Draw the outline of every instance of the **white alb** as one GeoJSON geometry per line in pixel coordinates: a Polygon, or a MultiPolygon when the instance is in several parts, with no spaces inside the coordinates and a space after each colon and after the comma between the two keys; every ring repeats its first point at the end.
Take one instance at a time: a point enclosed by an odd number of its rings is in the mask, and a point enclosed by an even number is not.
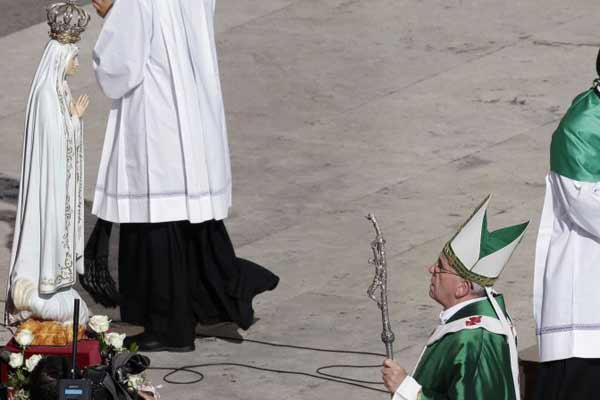
{"type": "Polygon", "coordinates": [[[540,350],[540,361],[544,362],[575,357],[580,358],[600,358],[600,297],[598,293],[598,282],[600,282],[600,182],[581,182],[550,172],[546,179],[546,192],[536,249],[534,284],[534,314],[540,350]]]}
{"type": "Polygon", "coordinates": [[[228,142],[215,45],[213,23],[215,0],[117,0],[107,16],[93,53],[96,78],[105,95],[114,100],[109,116],[92,212],[104,220],[120,223],[159,222],[185,220],[197,223],[213,219],[220,220],[226,218],[231,202],[231,175],[228,142]]]}

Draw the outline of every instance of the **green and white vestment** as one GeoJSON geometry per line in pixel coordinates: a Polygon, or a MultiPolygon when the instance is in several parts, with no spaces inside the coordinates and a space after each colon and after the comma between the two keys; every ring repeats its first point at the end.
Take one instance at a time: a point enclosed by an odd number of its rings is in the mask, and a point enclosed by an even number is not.
{"type": "Polygon", "coordinates": [[[540,361],[544,362],[572,358],[600,358],[600,296],[597,291],[600,280],[600,96],[594,87],[576,97],[551,138],[550,170],[546,178],[546,192],[536,248],[534,287],[534,313],[540,351],[540,361]]]}

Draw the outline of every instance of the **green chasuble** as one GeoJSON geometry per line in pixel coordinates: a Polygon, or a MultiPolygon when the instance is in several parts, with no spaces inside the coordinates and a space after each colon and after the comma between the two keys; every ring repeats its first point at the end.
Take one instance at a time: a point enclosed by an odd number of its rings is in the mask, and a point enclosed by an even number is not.
{"type": "Polygon", "coordinates": [[[593,88],[582,93],[576,97],[554,133],[551,142],[550,167],[551,171],[576,181],[589,182],[600,182],[600,97],[595,89],[593,88]]]}
{"type": "MultiPolygon", "coordinates": [[[[422,387],[419,400],[439,400],[446,399],[469,400],[516,400],[512,374],[509,347],[506,336],[488,331],[482,327],[474,329],[465,329],[449,333],[427,346],[413,376],[422,387]]],[[[498,320],[490,301],[486,299],[466,306],[449,319],[445,325],[467,318],[465,325],[478,326],[482,316],[498,320]]],[[[497,295],[496,299],[506,316],[503,297],[497,295]]]]}

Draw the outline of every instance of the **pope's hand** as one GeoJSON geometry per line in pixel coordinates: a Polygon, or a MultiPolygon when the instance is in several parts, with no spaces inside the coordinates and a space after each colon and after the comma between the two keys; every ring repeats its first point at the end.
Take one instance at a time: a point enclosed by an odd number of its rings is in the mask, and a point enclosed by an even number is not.
{"type": "Polygon", "coordinates": [[[107,15],[111,8],[113,4],[113,0],[93,0],[93,5],[96,10],[97,14],[103,18],[107,15]]]}
{"type": "Polygon", "coordinates": [[[384,383],[386,387],[391,393],[395,393],[399,386],[403,382],[407,375],[406,370],[394,361],[387,359],[384,362],[382,371],[383,379],[384,383]]]}
{"type": "Polygon", "coordinates": [[[82,118],[86,110],[89,105],[89,99],[88,95],[81,95],[77,100],[77,101],[71,104],[71,114],[80,118],[82,118]]]}

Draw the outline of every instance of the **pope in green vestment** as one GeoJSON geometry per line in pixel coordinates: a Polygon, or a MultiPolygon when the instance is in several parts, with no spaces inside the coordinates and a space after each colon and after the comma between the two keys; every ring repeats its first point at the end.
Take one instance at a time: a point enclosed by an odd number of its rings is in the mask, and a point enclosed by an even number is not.
{"type": "Polygon", "coordinates": [[[487,206],[490,199],[489,195],[456,234],[445,246],[436,264],[428,268],[431,275],[430,296],[444,307],[440,317],[440,323],[428,340],[414,372],[411,377],[398,363],[391,360],[384,361],[383,377],[385,385],[394,395],[393,400],[477,400],[520,400],[516,340],[511,320],[507,314],[503,296],[494,292],[491,287],[500,274],[524,234],[528,222],[491,232],[487,228],[487,206]]]}
{"type": "MultiPolygon", "coordinates": [[[[485,296],[479,301],[469,304],[461,309],[441,327],[463,319],[465,328],[479,324],[480,328],[464,329],[446,334],[442,338],[427,346],[415,371],[414,378],[422,387],[419,400],[462,399],[515,400],[515,393],[511,367],[509,347],[506,336],[489,331],[481,323],[482,315],[499,321],[492,306],[485,296]]],[[[504,300],[500,296],[496,298],[504,313],[504,300]]]]}

